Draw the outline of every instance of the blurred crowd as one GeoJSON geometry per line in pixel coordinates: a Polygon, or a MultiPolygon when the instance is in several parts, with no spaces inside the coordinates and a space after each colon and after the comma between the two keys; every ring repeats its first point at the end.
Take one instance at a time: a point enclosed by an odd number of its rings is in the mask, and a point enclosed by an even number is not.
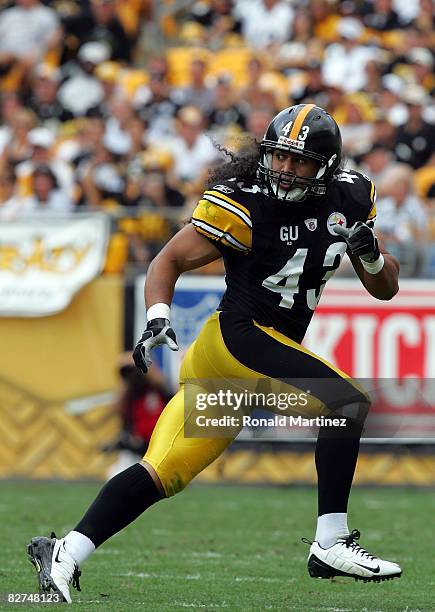
{"type": "Polygon", "coordinates": [[[434,67],[435,32],[432,0],[199,0],[190,2],[139,0],[21,0],[0,2],[0,221],[10,221],[45,210],[53,214],[73,214],[77,211],[104,210],[113,217],[110,271],[121,271],[129,264],[144,268],[163,243],[187,220],[202,190],[208,169],[223,158],[216,144],[235,149],[243,145],[245,134],[261,140],[267,124],[279,110],[294,103],[313,102],[327,109],[341,126],[348,167],[364,171],[376,182],[378,197],[378,231],[402,262],[405,274],[435,276],[435,208],[435,142],[434,67]]]}

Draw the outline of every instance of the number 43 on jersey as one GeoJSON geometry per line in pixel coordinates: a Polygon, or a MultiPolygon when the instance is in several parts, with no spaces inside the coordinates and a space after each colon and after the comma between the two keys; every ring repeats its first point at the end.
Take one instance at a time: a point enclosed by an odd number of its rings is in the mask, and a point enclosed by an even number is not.
{"type": "MultiPolygon", "coordinates": [[[[299,286],[300,278],[303,273],[308,252],[308,248],[299,248],[294,254],[286,263],[283,268],[276,273],[268,277],[262,282],[262,286],[281,295],[281,299],[279,306],[283,308],[291,309],[294,303],[294,298],[295,294],[299,293],[299,286]]],[[[319,286],[307,290],[306,298],[308,307],[312,310],[316,308],[326,283],[339,266],[346,250],[346,244],[342,242],[338,242],[330,245],[326,251],[323,266],[326,270],[321,282],[319,286]]]]}

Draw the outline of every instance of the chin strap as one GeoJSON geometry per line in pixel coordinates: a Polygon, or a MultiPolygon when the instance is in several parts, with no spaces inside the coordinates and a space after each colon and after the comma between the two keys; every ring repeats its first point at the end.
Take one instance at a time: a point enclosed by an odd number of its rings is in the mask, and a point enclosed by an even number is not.
{"type": "Polygon", "coordinates": [[[308,188],[309,187],[307,187],[303,189],[299,187],[297,187],[287,192],[286,193],[284,198],[281,198],[286,202],[301,202],[305,200],[307,196],[308,188]]]}

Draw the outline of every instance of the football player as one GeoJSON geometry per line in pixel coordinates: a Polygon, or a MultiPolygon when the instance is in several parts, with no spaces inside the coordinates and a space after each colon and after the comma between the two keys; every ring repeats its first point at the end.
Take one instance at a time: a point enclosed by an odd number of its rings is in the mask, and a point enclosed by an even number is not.
{"type": "Polygon", "coordinates": [[[69,582],[77,585],[80,566],[95,549],[142,514],[151,505],[182,490],[200,472],[223,452],[237,434],[225,437],[185,438],[185,386],[191,379],[255,380],[264,379],[284,385],[290,380],[313,379],[309,409],[311,415],[339,415],[344,427],[321,426],[315,452],[318,481],[318,513],[317,530],[308,555],[308,573],[313,577],[348,576],[367,581],[378,581],[401,576],[400,565],[374,556],[358,545],[359,531],[348,529],[347,506],[369,400],[364,391],[344,373],[300,345],[327,280],[336,272],[346,251],[366,291],[380,300],[390,300],[398,290],[398,261],[380,246],[374,232],[375,208],[375,187],[371,180],[358,172],[341,168],[341,138],[338,126],[328,113],[313,104],[300,104],[283,110],[272,120],[261,143],[252,154],[236,156],[218,168],[193,213],[191,222],[171,239],[149,266],[145,288],[147,326],[134,351],[135,364],[145,373],[150,365],[153,346],[166,345],[172,350],[178,349],[175,333],[170,324],[170,306],[177,278],[185,271],[193,270],[223,256],[226,270],[226,291],[217,310],[206,322],[183,361],[180,373],[180,389],[162,412],[143,460],[108,481],[76,527],[62,539],[35,537],[28,546],[28,553],[37,570],[42,591],[53,589],[70,602],[69,582]]]}

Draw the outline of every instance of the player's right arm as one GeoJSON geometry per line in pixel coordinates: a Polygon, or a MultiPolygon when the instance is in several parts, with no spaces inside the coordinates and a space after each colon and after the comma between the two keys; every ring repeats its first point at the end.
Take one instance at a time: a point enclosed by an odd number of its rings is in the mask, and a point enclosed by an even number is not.
{"type": "Polygon", "coordinates": [[[185,271],[196,269],[221,257],[224,252],[242,255],[249,253],[252,245],[252,223],[249,210],[240,201],[240,194],[236,195],[236,189],[227,185],[218,185],[211,189],[205,191],[192,214],[192,222],[171,239],[153,261],[148,270],[145,287],[145,300],[147,311],[147,326],[136,346],[133,357],[137,366],[145,373],[151,363],[150,352],[155,345],[166,344],[173,350],[178,350],[175,333],[170,324],[170,308],[177,279],[185,271]]]}
{"type": "Polygon", "coordinates": [[[171,350],[178,350],[175,333],[170,324],[170,311],[169,306],[172,301],[176,281],[183,272],[201,267],[221,257],[220,251],[206,238],[195,230],[191,223],[177,233],[157,255],[148,268],[145,286],[145,300],[147,311],[147,325],[132,354],[136,365],[145,374],[151,364],[150,352],[156,345],[167,344],[171,350]]]}
{"type": "Polygon", "coordinates": [[[168,242],[151,263],[148,269],[145,286],[145,301],[147,309],[158,303],[170,304],[172,301],[175,284],[181,274],[187,271],[199,268],[223,256],[212,243],[196,231],[191,223],[181,230],[168,242]]]}

